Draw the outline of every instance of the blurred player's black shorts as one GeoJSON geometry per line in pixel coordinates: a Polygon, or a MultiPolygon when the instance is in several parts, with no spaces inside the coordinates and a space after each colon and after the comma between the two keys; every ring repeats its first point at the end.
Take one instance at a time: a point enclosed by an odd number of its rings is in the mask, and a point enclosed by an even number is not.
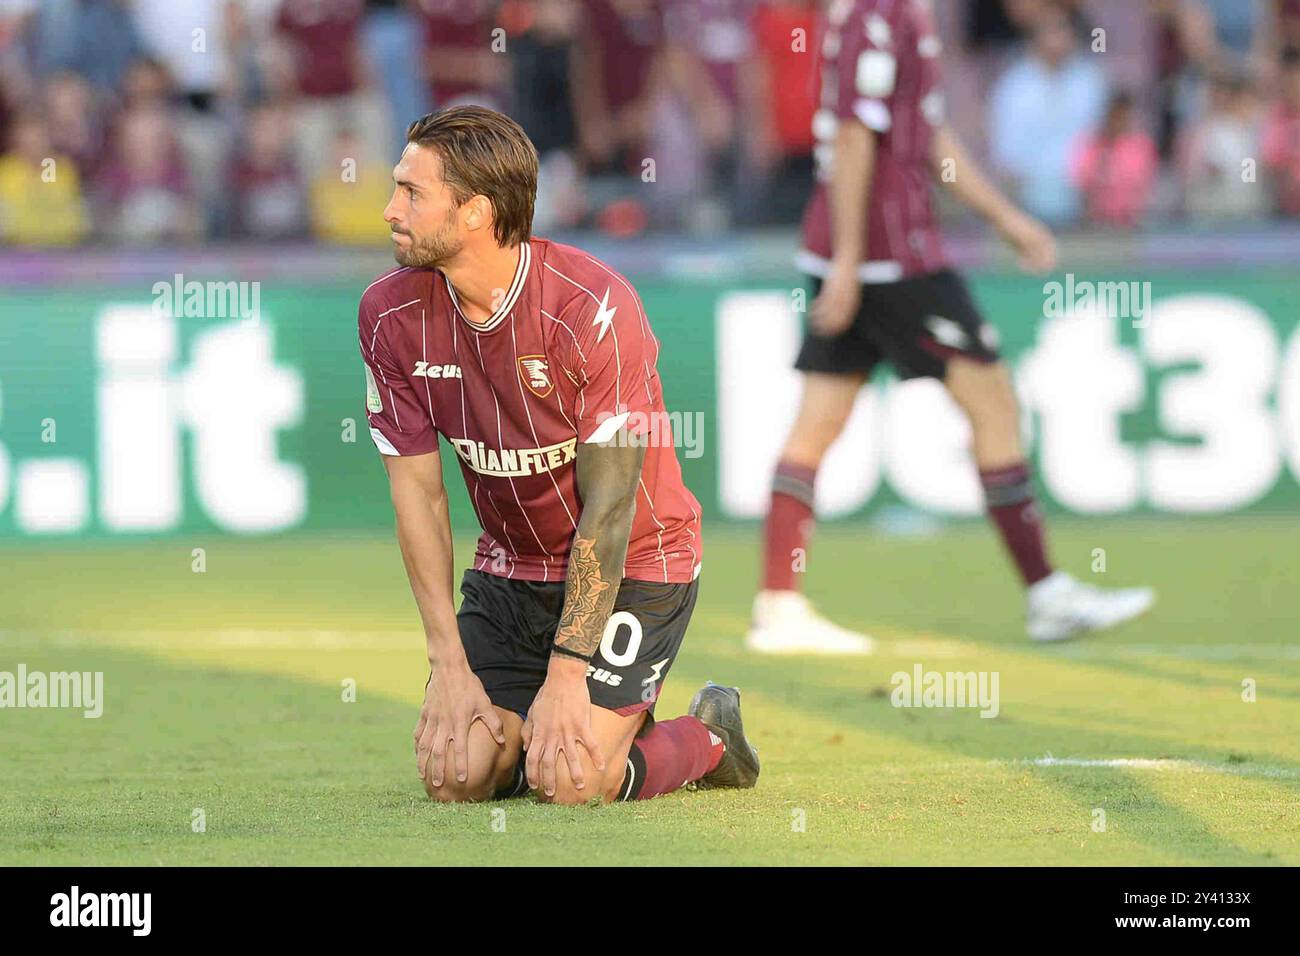
{"type": "MultiPolygon", "coordinates": [[[[844,373],[871,372],[880,361],[888,361],[902,378],[929,377],[943,379],[949,358],[957,355],[988,363],[998,359],[996,330],[982,319],[961,277],[950,268],[890,283],[863,283],[860,308],[850,327],[839,336],[825,337],[808,329],[794,367],[805,372],[844,373]]],[[[810,276],[810,303],[821,290],[822,280],[810,276]]]]}
{"type": "MultiPolygon", "coordinates": [[[[493,704],[525,716],[547,674],[548,660],[565,599],[565,584],[514,580],[471,569],[465,572],[461,587],[463,601],[458,613],[459,630],[471,670],[478,676],[493,704]]],[[[609,627],[587,671],[591,704],[625,714],[650,712],[683,640],[697,597],[698,580],[687,583],[654,583],[623,579],[609,627]]]]}

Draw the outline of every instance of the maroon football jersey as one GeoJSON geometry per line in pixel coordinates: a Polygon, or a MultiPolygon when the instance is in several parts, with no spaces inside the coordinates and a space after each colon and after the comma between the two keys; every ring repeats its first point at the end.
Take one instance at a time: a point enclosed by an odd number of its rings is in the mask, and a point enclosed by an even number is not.
{"type": "Polygon", "coordinates": [[[311,97],[332,97],[352,93],[358,86],[357,70],[358,40],[365,7],[364,0],[283,0],[276,22],[277,29],[293,41],[299,92],[311,97]]]}
{"type": "Polygon", "coordinates": [[[829,185],[836,128],[841,121],[854,118],[876,133],[876,147],[865,228],[865,258],[858,270],[863,282],[888,282],[941,269],[946,263],[932,209],[930,151],[935,130],[943,123],[944,108],[937,57],[941,47],[924,0],[833,0],[821,36],[819,107],[813,121],[819,181],[803,217],[803,247],[796,261],[808,274],[825,275],[833,253],[829,185]]]}
{"type": "Polygon", "coordinates": [[[378,279],[363,293],[358,316],[360,343],[367,374],[367,411],[371,435],[382,454],[417,455],[437,451],[439,433],[454,448],[482,530],[473,564],[477,570],[525,580],[562,581],[581,509],[574,466],[578,443],[607,441],[622,427],[647,446],[625,565],[627,579],[687,583],[699,573],[702,554],[699,504],[683,483],[656,365],[660,349],[638,296],[627,279],[579,249],[536,238],[521,244],[518,270],[498,309],[485,323],[471,323],[458,308],[455,291],[440,270],[401,268],[378,279]]]}

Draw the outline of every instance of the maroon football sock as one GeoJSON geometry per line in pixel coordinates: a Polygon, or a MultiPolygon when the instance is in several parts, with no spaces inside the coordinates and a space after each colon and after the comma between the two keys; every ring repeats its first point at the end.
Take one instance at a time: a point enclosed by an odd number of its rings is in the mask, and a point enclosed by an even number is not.
{"type": "Polygon", "coordinates": [[[983,487],[989,516],[998,529],[1004,542],[1026,585],[1031,585],[1051,574],[1052,568],[1046,553],[1045,528],[1043,517],[1035,496],[1027,465],[1021,464],[993,470],[980,470],[979,475],[983,487]]]}
{"type": "Polygon", "coordinates": [[[654,724],[649,732],[634,740],[629,753],[624,781],[619,796],[619,800],[643,800],[674,791],[704,776],[716,767],[724,752],[723,742],[695,717],[683,716],[672,720],[654,724]]]}
{"type": "Polygon", "coordinates": [[[805,560],[809,540],[814,526],[813,495],[816,468],[783,460],[778,463],[775,473],[769,510],[764,526],[764,565],[763,588],[767,590],[797,590],[795,564],[799,550],[805,560]]]}

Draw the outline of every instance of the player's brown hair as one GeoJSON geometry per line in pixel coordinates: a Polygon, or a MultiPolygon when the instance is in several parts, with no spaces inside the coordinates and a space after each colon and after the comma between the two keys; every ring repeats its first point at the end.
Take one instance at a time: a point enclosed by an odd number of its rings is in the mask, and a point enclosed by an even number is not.
{"type": "Polygon", "coordinates": [[[538,160],[536,149],[522,128],[510,117],[486,107],[467,105],[435,111],[411,123],[407,131],[407,142],[434,149],[441,159],[443,179],[452,190],[457,203],[464,203],[475,195],[483,195],[491,201],[494,215],[493,235],[500,246],[511,246],[521,243],[530,237],[537,188],[538,160]]]}

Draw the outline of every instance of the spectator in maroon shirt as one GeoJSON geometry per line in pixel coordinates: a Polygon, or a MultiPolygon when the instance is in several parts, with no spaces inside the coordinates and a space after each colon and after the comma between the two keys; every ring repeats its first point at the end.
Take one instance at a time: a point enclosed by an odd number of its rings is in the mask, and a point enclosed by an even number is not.
{"type": "Polygon", "coordinates": [[[739,102],[740,70],[753,48],[753,14],[750,0],[661,0],[664,12],[664,31],[666,44],[690,51],[698,61],[716,93],[733,107],[739,102]]]}
{"type": "MultiPolygon", "coordinates": [[[[681,163],[690,153],[698,154],[701,180],[683,193],[693,216],[703,212],[717,220],[712,223],[701,221],[696,224],[709,229],[725,220],[727,214],[715,204],[724,198],[733,211],[755,193],[754,171],[745,161],[749,154],[742,149],[740,111],[757,108],[744,72],[754,61],[753,14],[746,0],[661,0],[664,11],[664,46],[660,74],[668,108],[684,113],[690,124],[685,139],[656,138],[653,152],[681,163]],[[706,191],[703,208],[691,192],[706,191]]],[[[690,177],[673,175],[672,183],[684,184],[690,177]]],[[[661,124],[671,130],[674,124],[661,124]]]]}
{"type": "Polygon", "coordinates": [[[363,0],[283,0],[276,21],[277,32],[288,42],[299,94],[307,97],[330,98],[349,94],[360,88],[363,69],[359,56],[358,37],[364,6],[363,0]]]}
{"type": "Polygon", "coordinates": [[[501,94],[507,80],[505,50],[493,51],[494,8],[492,0],[417,0],[419,13],[424,24],[424,68],[435,106],[440,109],[451,105],[475,103],[494,107],[500,105],[501,94]]]}
{"type": "Polygon", "coordinates": [[[194,240],[202,229],[189,175],[167,113],[157,108],[139,107],[130,109],[124,114],[115,133],[112,157],[101,178],[99,192],[100,220],[110,238],[124,243],[145,244],[194,240]]]}
{"type": "Polygon", "coordinates": [[[354,129],[371,150],[387,150],[392,122],[384,96],[378,93],[360,44],[360,31],[365,9],[364,0],[282,0],[276,20],[277,36],[289,55],[297,94],[296,123],[298,162],[305,176],[313,175],[329,152],[330,145],[342,129],[354,129]]]}
{"type": "Polygon", "coordinates": [[[44,103],[47,126],[54,149],[73,160],[85,182],[92,182],[102,166],[105,155],[106,133],[103,120],[103,111],[96,108],[95,91],[85,78],[74,72],[62,72],[50,77],[44,85],[44,103]]]}
{"type": "Polygon", "coordinates": [[[652,77],[663,40],[662,14],[657,0],[588,0],[576,63],[578,102],[577,117],[580,143],[586,160],[594,171],[635,171],[645,155],[645,142],[656,92],[652,77]]]}
{"type": "Polygon", "coordinates": [[[1273,177],[1277,205],[1280,212],[1291,217],[1300,217],[1300,50],[1290,49],[1283,56],[1281,96],[1266,120],[1262,140],[1261,151],[1264,166],[1273,177]]]}
{"type": "Polygon", "coordinates": [[[264,240],[301,238],[307,231],[307,210],[305,190],[295,162],[289,125],[283,107],[272,104],[263,104],[253,109],[247,119],[243,143],[233,159],[228,174],[229,195],[232,208],[231,232],[237,237],[264,240]]]}

